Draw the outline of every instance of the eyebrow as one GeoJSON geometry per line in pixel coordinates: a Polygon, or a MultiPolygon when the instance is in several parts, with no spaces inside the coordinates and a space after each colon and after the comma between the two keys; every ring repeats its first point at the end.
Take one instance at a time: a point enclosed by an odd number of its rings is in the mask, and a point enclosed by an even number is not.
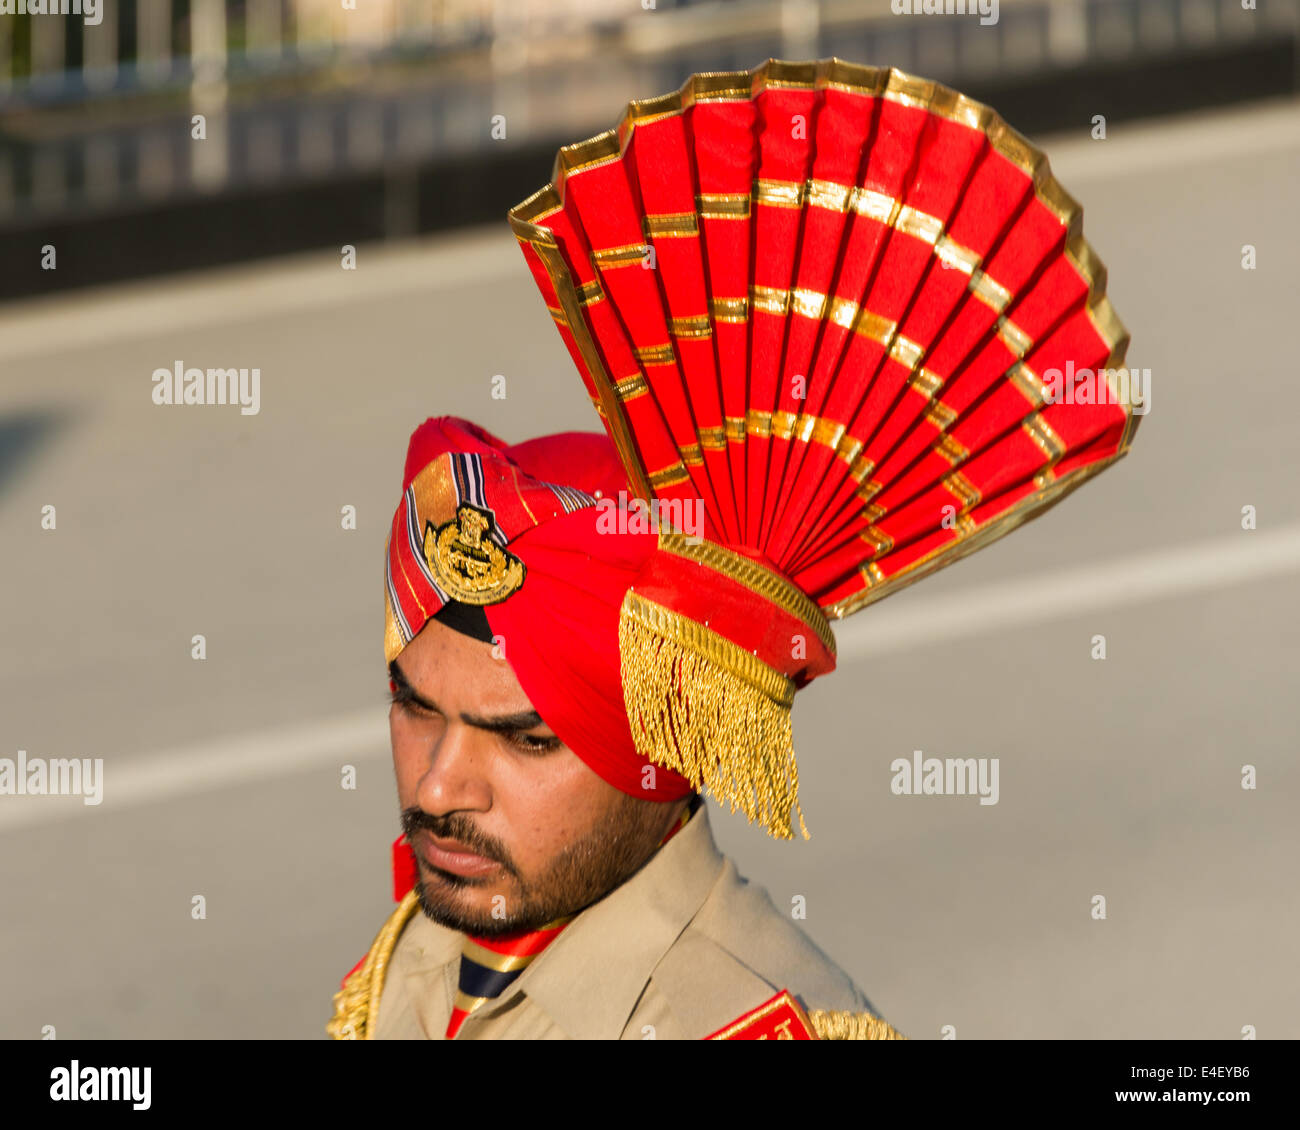
{"type": "MultiPolygon", "coordinates": [[[[496,733],[508,733],[531,729],[543,724],[543,720],[537,711],[532,710],[511,714],[488,717],[461,711],[460,717],[463,722],[473,727],[496,733]]],[[[401,699],[414,702],[426,710],[438,713],[444,713],[437,705],[414,689],[394,659],[389,665],[389,674],[396,685],[401,699]]]]}

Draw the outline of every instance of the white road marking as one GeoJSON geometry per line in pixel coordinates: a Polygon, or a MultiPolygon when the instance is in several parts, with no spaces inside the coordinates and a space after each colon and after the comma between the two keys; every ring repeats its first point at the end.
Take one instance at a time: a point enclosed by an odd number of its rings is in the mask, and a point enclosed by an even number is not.
{"type": "Polygon", "coordinates": [[[991,633],[1159,599],[1166,599],[1300,571],[1300,524],[1274,531],[1241,531],[1217,544],[1185,546],[1077,567],[1047,576],[1025,577],[890,607],[891,597],[834,625],[841,663],[866,659],[983,633],[991,633]]]}
{"type": "Polygon", "coordinates": [[[357,270],[342,270],[340,253],[328,251],[204,272],[195,276],[119,284],[97,290],[45,297],[5,305],[0,311],[0,362],[105,345],[244,320],[269,319],[298,311],[327,310],[347,304],[357,308],[395,295],[463,288],[469,284],[529,279],[528,269],[514,237],[504,223],[486,230],[479,228],[404,243],[398,247],[363,245],[357,249],[357,270]]]}
{"type": "MultiPolygon", "coordinates": [[[[1243,531],[1226,544],[1187,546],[1082,566],[1046,577],[1033,577],[987,585],[892,609],[885,601],[835,626],[841,665],[979,634],[989,634],[1153,600],[1173,598],[1300,571],[1300,524],[1273,532],[1243,531]]],[[[79,798],[0,797],[0,832],[81,816],[86,817],[313,770],[337,774],[344,763],[388,757],[386,709],[372,708],[309,724],[227,738],[197,746],[158,753],[116,769],[105,760],[103,804],[86,807],[79,798]]]]}
{"type": "Polygon", "coordinates": [[[1240,161],[1263,155],[1290,152],[1300,157],[1300,100],[1288,99],[1133,123],[1109,123],[1104,141],[1091,138],[1091,120],[1083,121],[1077,130],[1033,139],[1048,155],[1052,171],[1066,187],[1091,180],[1108,180],[1229,159],[1240,161]]]}
{"type": "MultiPolygon", "coordinates": [[[[207,791],[239,786],[310,770],[326,771],[337,776],[344,764],[390,755],[386,708],[371,708],[320,721],[230,737],[190,747],[160,752],[117,768],[111,758],[104,758],[102,803],[87,806],[80,797],[0,796],[0,832],[80,816],[91,817],[207,791]]],[[[2,755],[14,760],[16,750],[2,755]]]]}

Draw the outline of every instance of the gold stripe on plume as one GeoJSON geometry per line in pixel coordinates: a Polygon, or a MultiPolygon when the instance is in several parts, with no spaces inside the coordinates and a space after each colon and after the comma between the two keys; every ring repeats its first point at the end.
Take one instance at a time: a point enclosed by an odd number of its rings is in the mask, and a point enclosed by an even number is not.
{"type": "Polygon", "coordinates": [[[810,839],[798,802],[798,778],[792,742],[791,708],[795,691],[794,682],[721,635],[630,590],[620,610],[619,639],[624,702],[637,751],[654,764],[674,770],[730,808],[743,811],[751,823],[757,821],[775,838],[792,839],[791,812],[797,814],[803,839],[810,839]]]}

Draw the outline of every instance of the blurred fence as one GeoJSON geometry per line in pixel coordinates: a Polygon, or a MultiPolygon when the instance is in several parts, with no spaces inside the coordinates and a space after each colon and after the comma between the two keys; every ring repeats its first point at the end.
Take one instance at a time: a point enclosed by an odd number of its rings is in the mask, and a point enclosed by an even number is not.
{"type": "MultiPolygon", "coordinates": [[[[639,0],[415,0],[3,0],[0,15],[12,9],[13,17],[0,25],[0,91],[37,104],[98,96],[140,93],[318,70],[349,61],[409,57],[425,58],[517,37],[560,34],[621,19],[643,7],[639,0]]],[[[690,7],[690,0],[661,0],[663,8],[690,7]]]]}
{"type": "MultiPolygon", "coordinates": [[[[994,103],[1024,130],[1087,120],[1090,112],[1130,114],[1296,89],[1300,0],[1138,0],[967,0],[968,14],[920,15],[930,0],[317,0],[0,0],[0,235],[196,200],[366,182],[366,235],[403,234],[437,223],[477,219],[476,207],[497,209],[502,201],[476,191],[515,158],[546,172],[540,153],[613,124],[626,99],[664,93],[698,70],[746,69],[766,58],[838,57],[894,66],[949,83],[994,103]],[[466,189],[420,205],[409,178],[437,166],[449,177],[471,170],[466,189]],[[1161,69],[1172,60],[1182,69],[1168,82],[1161,69]]],[[[67,273],[32,286],[66,285],[67,273]]]]}

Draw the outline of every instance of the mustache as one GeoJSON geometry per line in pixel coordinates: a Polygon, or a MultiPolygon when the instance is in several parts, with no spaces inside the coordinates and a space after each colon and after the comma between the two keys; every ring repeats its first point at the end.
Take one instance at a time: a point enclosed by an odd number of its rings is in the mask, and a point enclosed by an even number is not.
{"type": "Polygon", "coordinates": [[[463,813],[454,813],[444,816],[433,815],[417,807],[412,807],[401,811],[401,825],[408,842],[413,842],[416,833],[423,830],[440,839],[452,839],[464,844],[471,851],[499,863],[513,874],[517,874],[508,850],[498,839],[483,834],[463,813]]]}

